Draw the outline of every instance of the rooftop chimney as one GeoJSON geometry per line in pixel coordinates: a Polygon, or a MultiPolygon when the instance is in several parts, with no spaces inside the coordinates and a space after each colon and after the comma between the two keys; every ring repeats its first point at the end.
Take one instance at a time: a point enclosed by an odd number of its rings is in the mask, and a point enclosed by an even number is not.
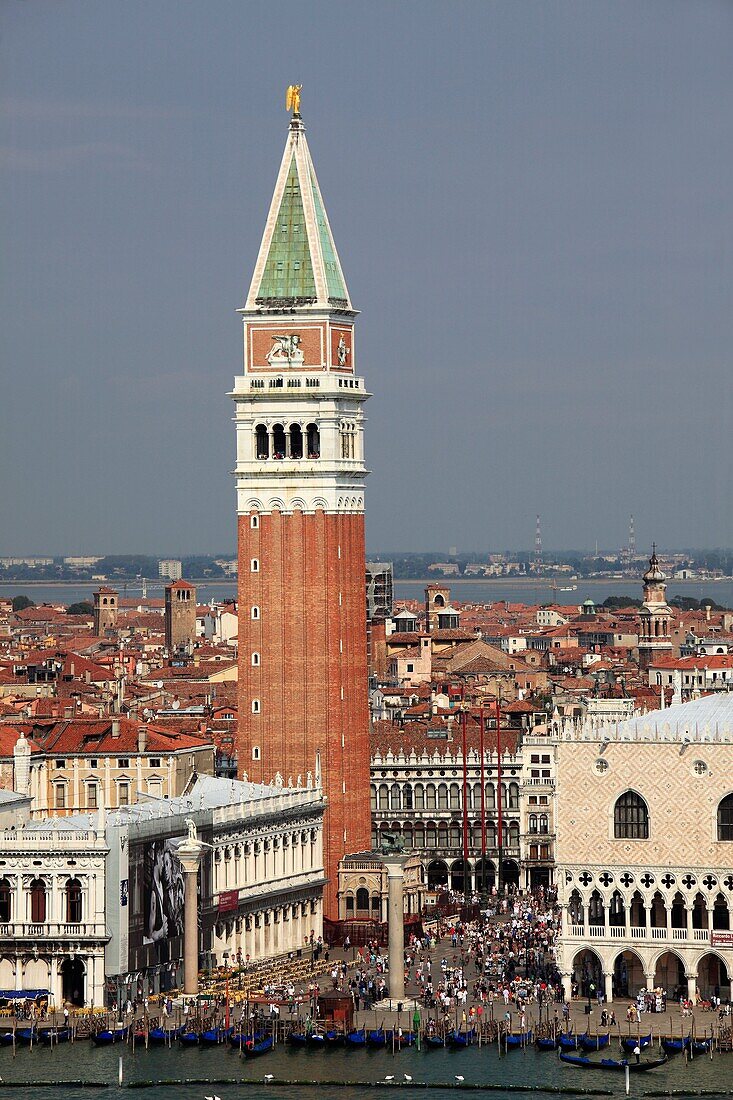
{"type": "Polygon", "coordinates": [[[143,754],[147,751],[148,737],[147,727],[144,725],[138,726],[138,753],[143,754]]]}
{"type": "Polygon", "coordinates": [[[111,725],[111,733],[113,738],[119,738],[120,734],[120,723],[119,719],[113,719],[111,725]]]}

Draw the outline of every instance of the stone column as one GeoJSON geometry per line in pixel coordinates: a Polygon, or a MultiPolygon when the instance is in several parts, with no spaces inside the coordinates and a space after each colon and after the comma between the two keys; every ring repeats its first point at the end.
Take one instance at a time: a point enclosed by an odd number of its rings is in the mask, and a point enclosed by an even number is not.
{"type": "Polygon", "coordinates": [[[178,847],[177,854],[184,870],[184,995],[197,997],[198,989],[199,937],[198,932],[198,874],[203,846],[199,841],[190,838],[178,847]]]}
{"type": "Polygon", "coordinates": [[[572,975],[565,972],[562,976],[562,982],[564,999],[566,1002],[570,1002],[572,998],[572,975]]]}
{"type": "Polygon", "coordinates": [[[687,997],[694,1003],[697,991],[697,982],[696,975],[687,975],[687,997]]]}
{"type": "Polygon", "coordinates": [[[404,968],[404,867],[407,857],[402,851],[394,853],[382,853],[382,861],[386,869],[388,878],[388,946],[389,968],[389,995],[391,1001],[404,1001],[405,993],[404,968]]]}
{"type": "Polygon", "coordinates": [[[611,973],[604,974],[605,990],[605,997],[606,1003],[611,1003],[613,1000],[613,974],[611,973]]]}

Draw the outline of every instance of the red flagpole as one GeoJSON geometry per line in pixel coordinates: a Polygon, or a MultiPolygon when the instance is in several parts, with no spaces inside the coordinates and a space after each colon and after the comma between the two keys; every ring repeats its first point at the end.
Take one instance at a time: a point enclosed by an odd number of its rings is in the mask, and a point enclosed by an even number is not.
{"type": "Polygon", "coordinates": [[[502,888],[503,832],[502,789],[502,780],[501,759],[502,755],[501,736],[500,693],[496,701],[497,756],[497,795],[498,849],[497,889],[500,893],[502,888]]]}
{"type": "MultiPolygon", "coordinates": [[[[468,859],[469,846],[468,841],[468,817],[467,794],[467,719],[466,704],[462,701],[462,748],[463,770],[463,846],[464,868],[463,876],[464,882],[464,897],[467,897],[468,859]]],[[[464,690],[462,687],[462,700],[464,690]]]]}
{"type": "Polygon", "coordinates": [[[485,892],[486,848],[486,824],[485,801],[485,719],[483,701],[480,708],[480,803],[481,825],[481,851],[482,885],[485,892]]]}

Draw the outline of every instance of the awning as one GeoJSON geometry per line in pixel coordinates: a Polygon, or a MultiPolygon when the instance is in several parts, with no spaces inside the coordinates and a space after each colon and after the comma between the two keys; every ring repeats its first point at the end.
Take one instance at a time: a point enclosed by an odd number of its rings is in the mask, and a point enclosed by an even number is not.
{"type": "Polygon", "coordinates": [[[14,990],[0,990],[0,1000],[4,999],[8,1000],[15,999],[30,999],[34,1000],[40,998],[50,996],[50,991],[46,989],[20,990],[12,989],[14,990]]]}

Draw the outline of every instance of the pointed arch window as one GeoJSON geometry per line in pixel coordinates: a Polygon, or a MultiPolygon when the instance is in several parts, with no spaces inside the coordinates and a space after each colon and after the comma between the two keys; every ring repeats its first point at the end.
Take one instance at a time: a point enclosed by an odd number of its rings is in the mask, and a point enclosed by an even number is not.
{"type": "Polygon", "coordinates": [[[721,800],[718,805],[717,814],[717,839],[720,841],[733,841],[733,794],[729,794],[721,800]]]}
{"type": "Polygon", "coordinates": [[[643,798],[635,791],[625,791],[616,801],[614,808],[614,838],[619,839],[649,839],[649,814],[647,805],[643,798]]]}

